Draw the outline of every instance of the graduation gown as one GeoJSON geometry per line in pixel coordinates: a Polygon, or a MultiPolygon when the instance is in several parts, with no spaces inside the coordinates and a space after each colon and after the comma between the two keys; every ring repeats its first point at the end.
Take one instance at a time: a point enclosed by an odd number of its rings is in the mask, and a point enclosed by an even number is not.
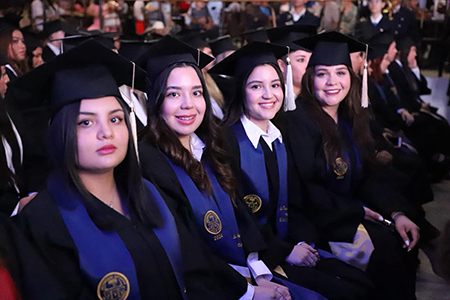
{"type": "MultiPolygon", "coordinates": [[[[178,209],[177,214],[182,214],[191,234],[200,237],[199,230],[195,224],[194,217],[190,203],[175,173],[167,160],[166,156],[158,149],[147,142],[144,141],[139,144],[139,151],[141,167],[143,177],[154,183],[166,194],[177,203],[178,209]]],[[[218,283],[220,285],[224,299],[239,299],[247,290],[247,283],[246,279],[233,269],[227,265],[227,263],[210,251],[208,247],[204,244],[207,249],[210,268],[219,278],[218,283]]],[[[235,213],[245,253],[258,252],[266,247],[260,235],[256,224],[243,204],[237,201],[238,207],[235,208],[235,213]]]]}
{"type": "Polygon", "coordinates": [[[44,61],[45,62],[49,61],[57,56],[48,46],[45,46],[43,50],[42,57],[42,58],[44,61]]]}
{"type": "MultiPolygon", "coordinates": [[[[407,253],[402,248],[402,241],[399,235],[380,224],[364,220],[364,212],[361,202],[389,219],[391,212],[402,211],[408,215],[409,211],[408,205],[403,201],[400,193],[391,188],[389,184],[383,180],[383,174],[378,174],[376,169],[364,168],[351,138],[346,131],[344,124],[340,123],[339,132],[343,140],[347,154],[348,171],[341,180],[327,164],[323,150],[321,130],[302,104],[301,99],[297,99],[297,109],[287,113],[285,126],[281,128],[287,146],[288,160],[290,167],[290,180],[297,180],[291,184],[302,186],[304,195],[301,206],[306,217],[318,228],[322,241],[329,241],[352,242],[359,224],[363,224],[369,234],[375,249],[371,256],[366,273],[375,283],[376,293],[385,299],[415,299],[415,255],[414,251],[407,253]]],[[[300,206],[290,205],[299,199],[290,191],[289,204],[292,210],[300,206]]]]}
{"type": "MultiPolygon", "coordinates": [[[[367,292],[372,288],[372,284],[362,271],[346,264],[335,258],[322,258],[314,268],[293,266],[286,262],[286,258],[290,254],[297,243],[303,241],[311,244],[317,241],[317,231],[309,221],[300,214],[292,214],[288,207],[288,237],[282,240],[277,231],[277,212],[280,205],[278,201],[279,189],[284,187],[280,182],[276,150],[273,145],[272,152],[261,137],[260,144],[264,154],[264,161],[269,189],[269,201],[262,204],[260,210],[254,213],[259,219],[259,228],[268,246],[267,250],[260,252],[260,257],[272,271],[278,266],[282,267],[291,282],[315,291],[330,299],[361,299],[369,297],[367,292]],[[267,215],[266,222],[260,220],[267,215]]],[[[241,151],[236,134],[232,129],[227,129],[226,134],[226,139],[229,144],[232,168],[237,177],[237,181],[241,183],[240,190],[247,190],[243,185],[241,163],[241,151]]]]}
{"type": "Polygon", "coordinates": [[[18,293],[22,299],[64,299],[63,295],[58,283],[34,248],[30,243],[8,217],[0,214],[0,268],[3,275],[0,283],[2,296],[6,296],[9,289],[10,293],[18,293]]]}
{"type": "MultiPolygon", "coordinates": [[[[97,299],[97,290],[93,289],[84,273],[80,268],[81,263],[79,250],[66,225],[57,203],[48,189],[38,194],[24,209],[18,216],[19,223],[23,231],[36,247],[55,276],[60,279],[60,283],[64,288],[65,295],[61,299],[97,299]]],[[[154,231],[133,218],[129,219],[99,201],[95,205],[99,215],[111,218],[114,222],[109,225],[109,229],[116,233],[128,251],[134,264],[141,299],[183,299],[182,292],[168,256],[163,246],[154,231]]],[[[211,274],[202,274],[201,269],[197,267],[192,268],[190,260],[198,261],[197,265],[203,266],[203,259],[193,239],[182,223],[175,216],[175,221],[181,246],[181,251],[183,262],[185,292],[194,299],[210,299],[216,294],[209,291],[214,288],[214,282],[202,281],[203,277],[210,278],[211,274]]],[[[168,208],[174,209],[173,203],[169,201],[168,208]]],[[[93,221],[98,217],[93,217],[93,221]]]]}

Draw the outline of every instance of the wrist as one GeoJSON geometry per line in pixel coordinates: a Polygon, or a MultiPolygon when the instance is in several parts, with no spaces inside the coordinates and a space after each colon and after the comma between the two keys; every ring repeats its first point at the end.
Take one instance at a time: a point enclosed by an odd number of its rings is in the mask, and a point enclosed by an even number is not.
{"type": "Polygon", "coordinates": [[[401,212],[395,212],[391,214],[391,217],[394,222],[397,221],[398,218],[402,216],[406,216],[405,213],[401,212]]]}

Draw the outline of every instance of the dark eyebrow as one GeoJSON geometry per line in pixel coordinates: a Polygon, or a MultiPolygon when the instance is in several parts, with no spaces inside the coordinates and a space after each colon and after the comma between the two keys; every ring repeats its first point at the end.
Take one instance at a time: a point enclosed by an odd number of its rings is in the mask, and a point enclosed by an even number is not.
{"type": "Polygon", "coordinates": [[[181,90],[181,88],[176,86],[168,86],[166,89],[166,90],[173,89],[177,90],[181,90]]]}
{"type": "Polygon", "coordinates": [[[200,85],[196,85],[198,86],[193,86],[192,89],[200,89],[204,88],[200,85]]]}
{"type": "Polygon", "coordinates": [[[246,86],[256,83],[261,83],[263,82],[258,80],[254,80],[248,83],[247,84],[246,86]]]}
{"type": "MultiPolygon", "coordinates": [[[[79,114],[80,115],[86,115],[95,116],[98,114],[91,112],[84,112],[80,111],[79,114]]],[[[113,114],[117,112],[123,112],[123,109],[119,108],[117,109],[115,109],[109,112],[108,114],[113,114]]]]}

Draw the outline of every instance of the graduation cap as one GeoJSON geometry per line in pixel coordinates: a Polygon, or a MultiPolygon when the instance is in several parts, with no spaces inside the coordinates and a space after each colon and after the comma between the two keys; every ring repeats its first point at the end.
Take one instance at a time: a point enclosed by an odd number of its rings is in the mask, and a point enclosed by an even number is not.
{"type": "Polygon", "coordinates": [[[119,50],[119,54],[131,61],[135,61],[137,59],[151,48],[158,40],[148,40],[150,41],[142,40],[119,40],[121,44],[119,50]]]}
{"type": "Polygon", "coordinates": [[[55,39],[51,41],[61,40],[65,50],[69,50],[77,46],[90,39],[92,39],[109,49],[115,49],[114,42],[114,37],[120,36],[120,33],[113,32],[113,33],[97,31],[88,31],[84,32],[80,31],[77,35],[67,36],[60,39],[55,39]]]}
{"type": "Polygon", "coordinates": [[[206,40],[203,36],[203,34],[199,32],[188,32],[190,33],[185,33],[180,35],[180,33],[178,34],[178,38],[182,41],[194,48],[199,49],[207,47],[209,47],[209,45],[206,40]]]}
{"type": "MultiPolygon", "coordinates": [[[[302,46],[313,51],[307,67],[319,65],[332,66],[343,64],[351,68],[351,64],[350,53],[366,51],[366,59],[368,54],[368,45],[360,42],[339,32],[333,31],[320,34],[294,42],[302,46]]],[[[368,97],[367,74],[368,63],[367,65],[367,58],[364,63],[364,68],[362,82],[362,93],[361,106],[365,108],[368,107],[368,97]]]]}
{"type": "Polygon", "coordinates": [[[19,29],[19,23],[21,19],[21,17],[14,14],[8,14],[1,18],[0,19],[0,33],[9,30],[13,31],[19,29]]]}
{"type": "Polygon", "coordinates": [[[57,19],[43,24],[44,26],[43,32],[45,36],[45,37],[49,37],[52,34],[59,31],[64,31],[63,28],[63,26],[61,20],[57,19]]]}
{"type": "Polygon", "coordinates": [[[248,43],[255,41],[266,42],[270,41],[269,40],[268,34],[265,28],[260,27],[255,30],[248,31],[241,34],[247,42],[248,43]]]}
{"type": "Polygon", "coordinates": [[[372,37],[368,42],[369,45],[371,49],[369,52],[368,56],[369,60],[372,60],[378,57],[380,57],[387,53],[390,46],[395,40],[394,35],[387,32],[382,32],[372,37]]]}
{"type": "Polygon", "coordinates": [[[256,41],[248,44],[230,55],[212,68],[209,73],[239,77],[248,75],[250,71],[254,69],[256,66],[268,63],[278,66],[277,59],[282,57],[288,53],[288,49],[289,48],[273,44],[256,41]]]}
{"type": "Polygon", "coordinates": [[[268,35],[271,43],[290,47],[291,51],[302,50],[310,52],[312,51],[293,42],[301,39],[315,35],[316,35],[317,31],[317,27],[309,25],[291,25],[287,26],[279,27],[267,30],[268,35]]]}
{"type": "Polygon", "coordinates": [[[366,45],[354,39],[336,31],[331,31],[320,34],[299,40],[294,42],[297,44],[313,51],[307,67],[322,65],[330,66],[343,64],[351,67],[350,53],[357,52],[366,51],[366,45]]]}
{"type": "Polygon", "coordinates": [[[210,42],[209,41],[209,45],[212,51],[212,53],[216,58],[219,54],[223,53],[227,51],[233,51],[238,50],[238,47],[233,44],[230,36],[226,35],[218,38],[217,39],[210,42]]]}
{"type": "Polygon", "coordinates": [[[166,68],[176,63],[183,62],[196,64],[201,69],[215,59],[181,41],[171,36],[167,35],[156,43],[146,52],[137,59],[136,63],[147,71],[147,77],[150,81],[153,84],[162,71],[166,68]]]}
{"type": "Polygon", "coordinates": [[[88,40],[75,48],[64,53],[56,57],[52,60],[34,69],[28,73],[10,82],[10,86],[39,95],[43,105],[48,105],[53,116],[63,107],[69,104],[85,99],[93,99],[108,96],[115,96],[120,98],[119,86],[124,84],[139,88],[145,88],[145,76],[143,71],[139,68],[135,68],[131,62],[114,52],[93,40],[88,40]],[[49,99],[50,103],[44,101],[49,99]]]}
{"type": "Polygon", "coordinates": [[[412,46],[416,46],[416,44],[413,39],[407,36],[408,37],[401,38],[396,40],[396,46],[397,50],[402,51],[409,51],[409,50],[412,46]]]}

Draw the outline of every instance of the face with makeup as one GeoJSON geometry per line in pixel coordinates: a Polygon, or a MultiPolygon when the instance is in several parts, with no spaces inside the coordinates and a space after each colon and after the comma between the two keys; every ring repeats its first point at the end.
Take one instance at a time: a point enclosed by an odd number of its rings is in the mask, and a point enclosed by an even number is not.
{"type": "Polygon", "coordinates": [[[343,65],[327,66],[320,65],[316,66],[315,65],[314,80],[315,95],[323,108],[328,107],[332,107],[337,108],[342,101],[344,100],[348,93],[351,85],[351,77],[347,66],[342,64],[343,65]]]}
{"type": "Polygon", "coordinates": [[[128,148],[129,134],[125,119],[123,108],[115,97],[109,96],[96,99],[85,99],[81,101],[79,115],[77,121],[77,145],[78,167],[81,172],[94,173],[103,173],[110,172],[124,160],[128,148]]]}
{"type": "Polygon", "coordinates": [[[9,58],[15,60],[13,61],[19,62],[24,60],[26,56],[26,46],[24,43],[24,38],[22,32],[19,30],[14,30],[12,34],[12,41],[10,45],[8,47],[8,56],[9,58]]]}
{"type": "Polygon", "coordinates": [[[203,89],[201,81],[197,73],[194,68],[188,66],[186,67],[178,67],[173,69],[168,77],[165,92],[165,97],[162,106],[161,114],[166,123],[178,136],[182,140],[188,137],[198,129],[202,122],[206,111],[206,103],[203,94],[203,89]]]}
{"type": "Polygon", "coordinates": [[[281,108],[284,96],[280,78],[273,66],[267,64],[255,67],[249,76],[246,83],[245,88],[246,101],[245,106],[245,113],[249,120],[259,126],[262,130],[266,131],[267,129],[268,121],[274,118],[276,114],[281,108]]]}

